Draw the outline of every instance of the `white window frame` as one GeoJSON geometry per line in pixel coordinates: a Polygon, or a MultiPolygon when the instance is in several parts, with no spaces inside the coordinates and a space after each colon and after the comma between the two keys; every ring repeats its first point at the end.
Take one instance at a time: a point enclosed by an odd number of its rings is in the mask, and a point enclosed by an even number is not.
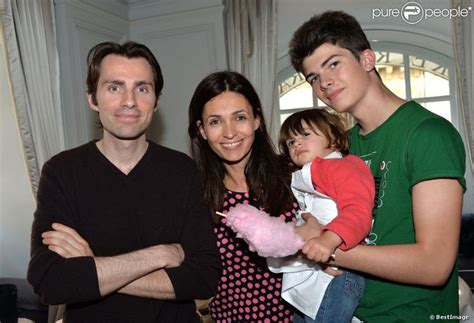
{"type": "Polygon", "coordinates": [[[403,62],[405,77],[405,92],[407,101],[414,99],[420,103],[444,101],[450,101],[451,122],[458,130],[459,126],[459,110],[456,104],[455,96],[456,98],[454,71],[454,66],[452,58],[448,57],[444,54],[416,46],[391,42],[377,42],[372,45],[373,52],[392,52],[401,53],[403,56],[403,62]],[[435,97],[431,96],[423,98],[413,98],[411,91],[410,68],[409,56],[414,56],[434,62],[448,69],[449,73],[449,95],[439,96],[435,97]]]}

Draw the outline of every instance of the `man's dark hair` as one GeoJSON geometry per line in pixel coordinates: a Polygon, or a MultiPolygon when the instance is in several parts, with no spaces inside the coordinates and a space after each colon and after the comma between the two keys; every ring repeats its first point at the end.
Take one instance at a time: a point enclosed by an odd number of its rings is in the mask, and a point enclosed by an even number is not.
{"type": "Polygon", "coordinates": [[[100,76],[100,66],[103,59],[109,55],[113,55],[122,56],[128,58],[145,58],[149,63],[151,65],[154,77],[154,85],[156,98],[158,101],[163,85],[163,75],[159,64],[155,57],[149,48],[142,44],[131,41],[128,41],[122,44],[114,42],[105,42],[95,45],[89,52],[87,58],[88,69],[86,85],[87,83],[87,93],[91,95],[93,104],[97,104],[97,99],[96,95],[98,83],[100,76]]]}
{"type": "Polygon", "coordinates": [[[303,72],[303,62],[305,58],[311,55],[317,48],[326,43],[332,44],[348,50],[359,60],[360,53],[367,49],[371,49],[370,44],[358,21],[353,16],[341,11],[327,11],[321,14],[313,16],[295,31],[289,45],[289,51],[291,62],[296,71],[303,72]]]}

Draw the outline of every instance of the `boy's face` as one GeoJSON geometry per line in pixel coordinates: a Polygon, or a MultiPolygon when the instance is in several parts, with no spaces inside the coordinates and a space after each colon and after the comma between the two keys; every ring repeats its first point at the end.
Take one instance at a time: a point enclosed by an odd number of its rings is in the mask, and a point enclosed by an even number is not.
{"type": "Polygon", "coordinates": [[[329,138],[325,137],[323,133],[318,128],[313,125],[311,127],[304,121],[302,121],[303,132],[300,134],[291,134],[290,139],[286,143],[291,159],[295,165],[301,167],[312,161],[317,157],[323,158],[334,151],[329,138]]]}
{"type": "Polygon", "coordinates": [[[369,72],[374,69],[375,61],[375,56],[372,50],[366,50],[361,53],[358,61],[350,51],[335,45],[329,43],[325,43],[319,47],[309,56],[304,59],[303,64],[303,72],[307,80],[311,85],[316,95],[328,106],[339,112],[354,112],[358,105],[363,104],[367,92],[369,88],[370,77],[369,72]]]}

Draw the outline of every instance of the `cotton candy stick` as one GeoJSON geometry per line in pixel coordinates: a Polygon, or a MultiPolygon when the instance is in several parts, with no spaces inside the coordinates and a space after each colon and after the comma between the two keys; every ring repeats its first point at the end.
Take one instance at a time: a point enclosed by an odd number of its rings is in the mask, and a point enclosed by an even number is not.
{"type": "Polygon", "coordinates": [[[226,225],[236,232],[238,237],[247,241],[251,250],[257,252],[260,256],[267,257],[283,257],[295,254],[301,249],[304,244],[302,237],[296,234],[294,228],[294,223],[286,223],[281,219],[277,217],[272,217],[265,212],[247,204],[239,204],[229,210],[226,216],[226,225]]]}
{"type": "Polygon", "coordinates": [[[227,215],[221,212],[216,211],[215,213],[218,215],[219,215],[225,218],[227,217],[227,215]]]}

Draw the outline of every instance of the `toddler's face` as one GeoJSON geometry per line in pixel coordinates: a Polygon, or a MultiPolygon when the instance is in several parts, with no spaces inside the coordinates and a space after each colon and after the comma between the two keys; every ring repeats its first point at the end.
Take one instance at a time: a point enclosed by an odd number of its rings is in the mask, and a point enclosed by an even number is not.
{"type": "Polygon", "coordinates": [[[300,134],[291,134],[290,139],[286,142],[290,155],[291,160],[298,166],[301,167],[306,164],[313,161],[317,157],[323,158],[335,150],[330,146],[330,139],[325,137],[323,133],[317,128],[313,124],[311,128],[305,121],[302,122],[303,132],[300,134]]]}

